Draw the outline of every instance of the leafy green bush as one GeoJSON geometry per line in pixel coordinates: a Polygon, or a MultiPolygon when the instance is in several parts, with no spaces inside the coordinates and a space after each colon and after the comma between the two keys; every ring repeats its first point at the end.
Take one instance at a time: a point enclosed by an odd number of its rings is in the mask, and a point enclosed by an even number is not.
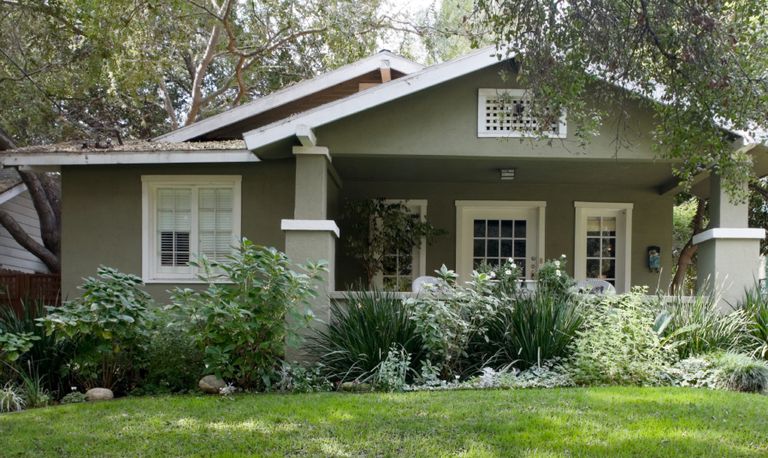
{"type": "Polygon", "coordinates": [[[471,343],[485,338],[490,322],[496,314],[499,306],[499,298],[493,293],[494,281],[490,273],[473,272],[472,279],[465,284],[457,284],[457,274],[443,266],[437,273],[441,283],[428,288],[418,297],[407,299],[406,304],[411,310],[411,315],[431,363],[440,368],[441,375],[446,378],[474,373],[485,365],[486,361],[470,358],[469,349],[471,343]]]}
{"type": "Polygon", "coordinates": [[[731,352],[700,355],[688,358],[677,363],[666,372],[673,385],[715,389],[726,389],[735,391],[760,393],[768,390],[768,364],[764,361],[755,359],[749,355],[731,352]]]}
{"type": "Polygon", "coordinates": [[[317,364],[308,366],[297,364],[284,363],[282,367],[280,380],[277,386],[280,391],[295,393],[325,392],[333,390],[333,385],[324,374],[321,365],[317,364]]]}
{"type": "Polygon", "coordinates": [[[157,324],[150,332],[146,349],[142,357],[143,374],[137,382],[137,387],[130,394],[156,394],[185,392],[195,389],[200,378],[204,375],[205,366],[203,360],[203,356],[187,326],[179,326],[177,322],[172,322],[166,317],[159,317],[157,324]]]}
{"type": "Polygon", "coordinates": [[[0,328],[0,360],[9,363],[14,362],[33,347],[34,341],[38,338],[33,333],[27,332],[17,334],[5,331],[0,328]]]}
{"type": "Polygon", "coordinates": [[[643,290],[633,290],[632,293],[615,296],[605,296],[598,302],[588,308],[583,329],[577,332],[577,337],[574,342],[569,367],[575,382],[582,385],[602,385],[606,384],[629,385],[657,384],[664,368],[673,360],[672,351],[663,344],[659,336],[653,329],[655,315],[643,290]]]}
{"type": "MultiPolygon", "coordinates": [[[[37,319],[45,317],[48,313],[44,303],[40,301],[23,302],[18,313],[12,309],[0,307],[0,341],[4,340],[3,335],[8,333],[23,336],[32,344],[16,355],[14,361],[9,365],[5,365],[5,370],[10,373],[9,378],[18,378],[19,373],[38,376],[42,381],[45,388],[51,392],[63,392],[65,387],[69,387],[69,381],[63,375],[63,370],[71,358],[72,350],[71,345],[57,341],[55,337],[47,334],[45,328],[37,319]]],[[[0,367],[0,380],[2,377],[2,367],[0,367]]],[[[0,354],[4,345],[0,343],[0,354]]]]}
{"type": "Polygon", "coordinates": [[[417,330],[417,323],[410,319],[409,307],[395,293],[383,292],[375,290],[348,293],[343,301],[333,301],[331,305],[331,314],[333,318],[326,328],[319,330],[309,343],[310,350],[323,366],[324,373],[331,379],[342,382],[352,380],[364,382],[374,375],[378,367],[387,357],[389,350],[394,346],[399,346],[411,355],[411,360],[414,365],[423,360],[424,354],[421,338],[417,330]]]}
{"type": "Polygon", "coordinates": [[[550,295],[557,296],[568,297],[570,294],[569,290],[575,285],[575,281],[569,276],[565,270],[566,262],[567,257],[563,254],[559,259],[549,260],[541,265],[535,275],[537,281],[536,290],[550,295]]]}
{"type": "Polygon", "coordinates": [[[677,351],[680,358],[719,351],[739,350],[745,343],[747,322],[744,310],[737,310],[726,314],[719,308],[717,295],[702,294],[691,298],[677,296],[663,306],[671,314],[671,320],[664,333],[664,337],[677,351]]]}
{"type": "Polygon", "coordinates": [[[61,404],[68,404],[81,403],[86,402],[86,398],[85,394],[77,391],[72,391],[63,397],[60,401],[61,404]]]}
{"type": "Polygon", "coordinates": [[[275,249],[256,245],[244,238],[238,249],[223,262],[213,262],[203,257],[193,263],[203,272],[200,277],[209,284],[206,290],[176,289],[173,294],[171,307],[185,323],[189,323],[195,343],[203,354],[204,363],[208,370],[226,379],[234,381],[240,388],[267,389],[278,379],[285,345],[296,345],[299,340],[298,329],[306,325],[312,318],[307,301],[316,295],[315,283],[325,268],[322,263],[300,266],[306,273],[296,272],[285,254],[275,249]]]}
{"type": "Polygon", "coordinates": [[[6,412],[21,411],[27,406],[21,390],[15,385],[8,381],[0,390],[0,413],[6,412]]]}
{"type": "Polygon", "coordinates": [[[378,366],[373,379],[373,385],[377,390],[390,392],[403,391],[407,385],[406,380],[409,374],[411,361],[411,355],[401,347],[393,346],[389,351],[386,358],[378,366]]]}
{"type": "Polygon", "coordinates": [[[533,366],[541,366],[543,362],[568,356],[571,344],[584,320],[582,307],[576,298],[552,288],[543,288],[530,294],[502,299],[503,303],[499,308],[499,312],[491,321],[487,335],[488,340],[489,354],[495,354],[497,364],[513,364],[522,369],[533,366]]]}
{"type": "Polygon", "coordinates": [[[768,359],[768,292],[758,286],[747,293],[743,301],[740,306],[746,316],[747,338],[746,346],[756,358],[768,359]]]}
{"type": "Polygon", "coordinates": [[[126,382],[145,347],[152,318],[150,296],[140,288],[142,280],[134,275],[122,273],[113,268],[101,267],[97,271],[97,277],[87,277],[80,288],[84,291],[82,297],[55,308],[49,307],[49,314],[39,320],[45,325],[47,335],[54,335],[58,341],[71,344],[75,349],[75,355],[69,365],[69,371],[79,383],[88,388],[93,387],[115,388],[118,384],[126,382]]]}
{"type": "Polygon", "coordinates": [[[720,373],[719,378],[722,384],[728,389],[735,391],[760,393],[765,391],[768,387],[768,365],[765,361],[757,360],[747,355],[737,353],[727,352],[718,357],[715,364],[720,373]]]}

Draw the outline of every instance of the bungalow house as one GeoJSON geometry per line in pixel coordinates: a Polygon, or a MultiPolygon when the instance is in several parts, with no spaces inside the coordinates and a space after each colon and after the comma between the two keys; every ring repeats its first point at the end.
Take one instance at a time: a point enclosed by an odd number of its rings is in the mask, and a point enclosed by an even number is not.
{"type": "MultiPolygon", "coordinates": [[[[622,130],[628,141],[615,144],[617,126],[610,119],[590,144],[581,147],[565,114],[548,129],[550,139],[529,139],[526,127],[538,121],[526,112],[527,92],[500,72],[512,69],[509,61],[499,61],[492,49],[483,49],[452,61],[426,68],[385,51],[151,140],[97,149],[71,145],[56,145],[15,150],[1,157],[3,165],[60,169],[63,189],[62,280],[64,296],[76,294],[75,287],[101,264],[142,275],[150,293],[160,298],[174,285],[195,284],[195,271],[186,263],[195,252],[215,257],[225,256],[234,240],[241,236],[285,251],[294,261],[328,259],[330,268],[314,310],[321,319],[328,319],[330,295],[361,278],[363,270],[340,249],[345,231],[337,223],[344,200],[377,197],[405,201],[412,211],[448,233],[418,250],[409,267],[385,275],[415,277],[431,273],[445,263],[466,279],[476,264],[512,257],[525,267],[527,278],[541,261],[567,254],[569,271],[577,279],[600,278],[613,283],[620,293],[638,284],[666,290],[672,273],[672,207],[678,187],[671,164],[652,153],[652,114],[641,102],[628,108],[632,122],[622,130]],[[649,267],[649,251],[660,255],[660,268],[649,267]],[[516,107],[509,116],[504,105],[516,107]]],[[[709,276],[726,285],[727,298],[734,299],[757,278],[759,241],[764,230],[747,228],[747,206],[730,203],[717,176],[701,175],[695,191],[711,197],[710,228],[697,236],[700,278],[709,276]]],[[[759,167],[767,165],[765,145],[745,145],[734,135],[734,148],[750,149],[759,167]]]]}

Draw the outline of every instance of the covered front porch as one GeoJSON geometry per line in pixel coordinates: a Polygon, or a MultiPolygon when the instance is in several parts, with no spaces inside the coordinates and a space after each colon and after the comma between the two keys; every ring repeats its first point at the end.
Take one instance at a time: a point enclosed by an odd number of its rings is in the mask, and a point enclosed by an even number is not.
{"type": "MultiPolygon", "coordinates": [[[[446,232],[431,243],[417,246],[405,265],[393,263],[395,270],[384,269],[375,281],[376,286],[409,292],[412,279],[431,274],[444,264],[465,279],[479,263],[494,264],[511,257],[523,267],[525,279],[531,280],[538,265],[547,260],[567,255],[566,271],[577,280],[596,278],[611,282],[620,294],[635,286],[646,286],[651,293],[667,294],[673,271],[672,238],[672,210],[677,189],[670,162],[582,158],[484,158],[332,156],[326,147],[293,147],[296,160],[295,220],[283,220],[288,255],[294,260],[327,259],[331,261],[325,292],[359,289],[366,282],[360,263],[349,255],[344,244],[345,225],[354,223],[343,219],[343,205],[348,200],[381,198],[405,203],[417,215],[446,232]]],[[[699,291],[717,287],[726,301],[733,302],[758,279],[759,243],[765,231],[747,228],[747,205],[730,202],[718,176],[701,178],[697,190],[710,196],[710,227],[694,240],[699,246],[699,291]]],[[[327,299],[320,299],[320,312],[327,308],[327,299]]]]}

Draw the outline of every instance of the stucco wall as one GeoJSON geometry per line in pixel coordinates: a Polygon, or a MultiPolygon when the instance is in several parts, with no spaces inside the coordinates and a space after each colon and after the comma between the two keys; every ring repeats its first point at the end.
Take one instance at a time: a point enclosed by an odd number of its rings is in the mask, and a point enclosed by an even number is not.
{"type": "MultiPolygon", "coordinates": [[[[350,199],[382,197],[396,199],[428,199],[428,220],[437,227],[447,230],[450,234],[438,238],[427,250],[426,274],[430,274],[444,263],[451,268],[455,268],[456,200],[515,200],[546,201],[545,244],[545,254],[547,258],[556,258],[565,253],[569,259],[568,271],[573,274],[574,243],[575,201],[600,202],[633,202],[632,253],[631,269],[632,275],[632,285],[647,285],[654,292],[659,284],[663,289],[669,284],[672,265],[672,196],[662,197],[651,189],[610,186],[549,184],[537,185],[516,185],[512,183],[378,182],[344,181],[343,198],[350,199]],[[661,246],[662,250],[662,275],[650,272],[646,265],[646,248],[651,245],[661,246]]],[[[342,239],[337,250],[337,290],[360,280],[358,264],[346,256],[342,239]]]]}
{"type": "MultiPolygon", "coordinates": [[[[654,157],[651,147],[650,134],[653,128],[651,112],[636,102],[622,107],[606,107],[608,113],[599,135],[592,138],[588,145],[582,146],[575,136],[576,126],[569,123],[567,139],[556,139],[550,144],[546,141],[533,142],[517,139],[477,138],[478,88],[518,88],[514,77],[503,81],[499,73],[505,68],[499,64],[355,115],[315,129],[319,145],[329,147],[331,156],[360,155],[394,156],[403,155],[495,157],[558,157],[571,158],[575,157],[635,159],[648,160],[654,157]],[[623,123],[619,111],[625,111],[629,117],[623,123]],[[617,143],[617,133],[622,135],[617,143]]],[[[613,92],[619,90],[604,84],[599,90],[613,92]]]]}
{"type": "MultiPolygon", "coordinates": [[[[62,171],[62,291],[65,298],[77,295],[76,287],[84,276],[93,275],[99,265],[114,267],[123,271],[141,275],[142,199],[141,176],[169,174],[238,174],[242,176],[242,235],[258,243],[284,249],[285,238],[280,228],[280,219],[293,217],[294,183],[294,160],[280,160],[250,164],[223,164],[144,166],[101,166],[65,167],[62,171]]],[[[165,292],[173,285],[163,284],[150,284],[146,289],[159,300],[167,297],[165,292]]]]}

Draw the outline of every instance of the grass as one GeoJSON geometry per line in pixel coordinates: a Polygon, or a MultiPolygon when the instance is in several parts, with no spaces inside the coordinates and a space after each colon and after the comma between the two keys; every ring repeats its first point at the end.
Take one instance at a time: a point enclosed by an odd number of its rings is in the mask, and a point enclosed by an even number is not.
{"type": "Polygon", "coordinates": [[[1,456],[10,456],[348,456],[644,456],[768,456],[768,396],[676,388],[577,388],[544,390],[431,392],[395,394],[240,395],[231,400],[214,397],[186,396],[147,398],[126,398],[108,402],[60,406],[0,415],[1,456]]]}

